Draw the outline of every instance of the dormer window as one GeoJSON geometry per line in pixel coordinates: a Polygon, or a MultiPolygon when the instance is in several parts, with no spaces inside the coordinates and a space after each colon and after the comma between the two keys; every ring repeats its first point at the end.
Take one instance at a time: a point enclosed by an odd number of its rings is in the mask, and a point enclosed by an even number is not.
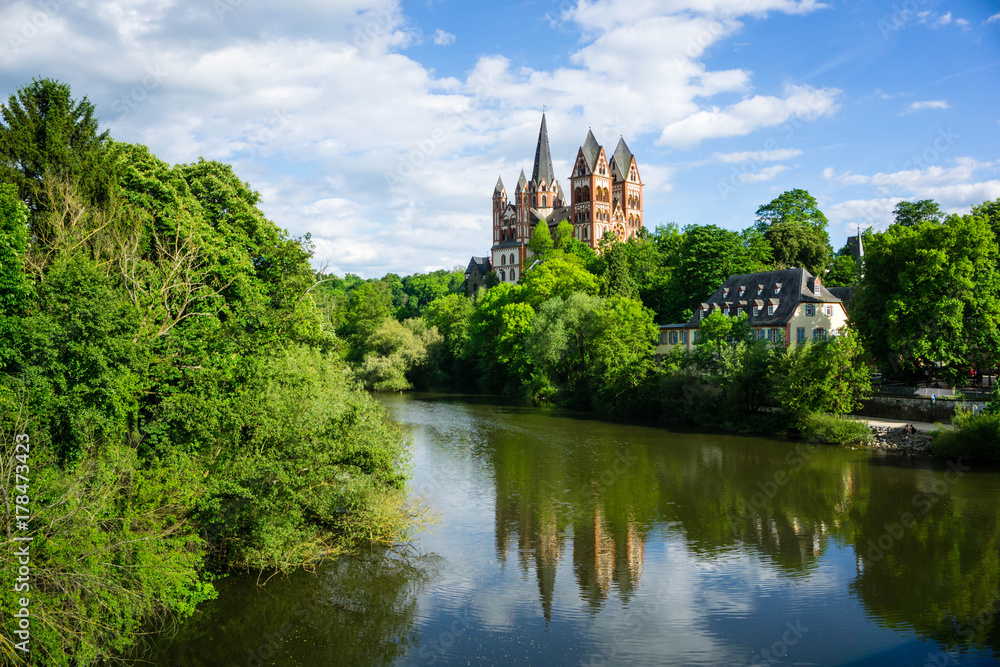
{"type": "Polygon", "coordinates": [[[730,314],[730,308],[727,306],[726,305],[723,312],[725,316],[729,316],[730,314]]]}
{"type": "Polygon", "coordinates": [[[773,293],[774,295],[778,295],[780,292],[781,288],[781,284],[779,283],[774,286],[773,293]]]}
{"type": "Polygon", "coordinates": [[[753,309],[753,316],[755,317],[759,316],[760,309],[758,306],[754,306],[753,309]]]}
{"type": "Polygon", "coordinates": [[[746,288],[745,286],[740,286],[739,291],[739,296],[742,297],[744,296],[746,288]]]}
{"type": "Polygon", "coordinates": [[[729,288],[723,288],[723,298],[729,297],[728,296],[730,290],[729,289],[729,288]]]}
{"type": "Polygon", "coordinates": [[[818,277],[814,281],[814,296],[818,297],[821,296],[821,283],[818,277]]]}
{"type": "Polygon", "coordinates": [[[767,313],[769,315],[773,315],[774,313],[774,306],[772,305],[768,305],[767,310],[768,308],[767,313]]]}

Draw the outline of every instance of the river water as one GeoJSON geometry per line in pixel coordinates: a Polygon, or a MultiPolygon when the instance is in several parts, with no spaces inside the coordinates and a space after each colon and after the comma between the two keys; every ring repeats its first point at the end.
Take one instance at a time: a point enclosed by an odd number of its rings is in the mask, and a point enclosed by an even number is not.
{"type": "Polygon", "coordinates": [[[385,406],[412,433],[413,485],[436,514],[436,523],[418,537],[411,552],[367,554],[259,585],[257,577],[230,577],[216,584],[221,594],[194,617],[153,640],[145,659],[154,664],[204,666],[447,665],[898,665],[927,666],[996,664],[1000,637],[1000,474],[950,462],[941,464],[768,439],[672,432],[658,428],[610,423],[567,413],[447,396],[382,396],[385,406]]]}

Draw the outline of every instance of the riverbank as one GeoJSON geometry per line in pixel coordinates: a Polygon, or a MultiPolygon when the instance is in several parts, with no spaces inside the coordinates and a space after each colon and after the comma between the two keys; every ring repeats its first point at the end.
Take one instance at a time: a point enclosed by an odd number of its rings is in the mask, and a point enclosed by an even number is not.
{"type": "Polygon", "coordinates": [[[872,441],[865,447],[878,451],[884,451],[903,454],[911,456],[930,456],[929,446],[932,440],[931,432],[942,426],[927,422],[911,422],[893,419],[875,419],[849,414],[846,418],[867,423],[872,433],[872,441]]]}

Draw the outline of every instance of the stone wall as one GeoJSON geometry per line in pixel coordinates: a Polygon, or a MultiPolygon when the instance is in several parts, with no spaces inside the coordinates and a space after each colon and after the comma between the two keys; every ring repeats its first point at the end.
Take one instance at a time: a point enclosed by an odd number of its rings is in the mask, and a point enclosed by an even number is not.
{"type": "MultiPolygon", "coordinates": [[[[909,421],[950,423],[955,412],[957,406],[963,406],[961,401],[946,400],[940,399],[935,402],[930,397],[916,396],[876,395],[866,401],[861,409],[855,412],[856,415],[878,418],[896,419],[909,421]]],[[[974,405],[985,406],[985,403],[964,402],[965,409],[973,409],[974,405]]]]}

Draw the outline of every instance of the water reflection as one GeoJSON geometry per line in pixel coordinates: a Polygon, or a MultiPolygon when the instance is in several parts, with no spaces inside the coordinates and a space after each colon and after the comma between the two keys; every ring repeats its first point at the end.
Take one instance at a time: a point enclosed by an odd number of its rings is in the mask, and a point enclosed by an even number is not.
{"type": "Polygon", "coordinates": [[[745,438],[655,435],[631,427],[633,438],[606,437],[618,427],[595,423],[582,430],[564,418],[557,433],[496,432],[484,452],[492,465],[495,483],[495,549],[502,562],[514,551],[523,571],[535,574],[545,622],[550,622],[558,567],[569,558],[581,599],[594,611],[615,596],[626,605],[641,587],[647,543],[662,541],[664,533],[682,536],[688,550],[706,560],[749,553],[790,583],[816,573],[833,544],[854,553],[856,576],[847,589],[882,628],[915,632],[952,650],[1000,647],[996,612],[1000,610],[1000,516],[995,473],[933,469],[928,461],[917,465],[873,464],[868,453],[745,438]]]}

